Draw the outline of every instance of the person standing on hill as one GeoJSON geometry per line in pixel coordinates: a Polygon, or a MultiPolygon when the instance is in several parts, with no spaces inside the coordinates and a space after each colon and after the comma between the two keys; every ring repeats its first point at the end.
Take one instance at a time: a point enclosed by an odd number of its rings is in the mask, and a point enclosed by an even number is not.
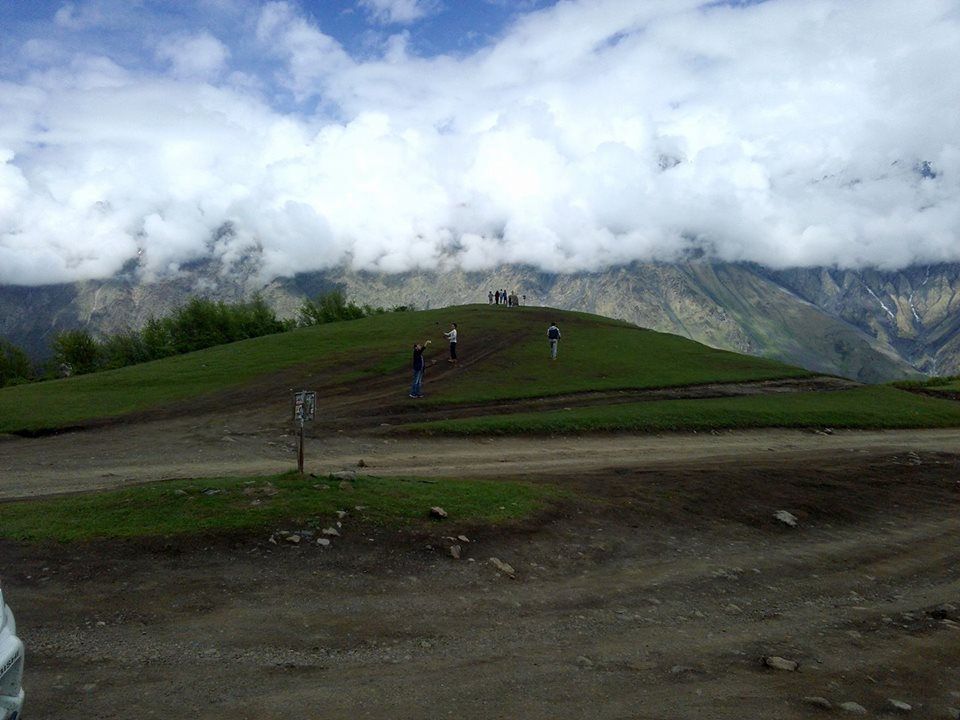
{"type": "Polygon", "coordinates": [[[495,294],[495,304],[498,305],[500,304],[500,300],[501,298],[499,289],[498,289],[495,294]]]}
{"type": "Polygon", "coordinates": [[[555,360],[557,357],[558,343],[561,336],[560,331],[555,322],[552,322],[547,331],[547,335],[549,342],[551,355],[551,359],[555,360]]]}
{"type": "Polygon", "coordinates": [[[448,362],[454,364],[458,364],[457,351],[457,343],[458,335],[456,323],[451,323],[451,331],[443,333],[449,341],[449,351],[450,355],[448,362]]]}
{"type": "Polygon", "coordinates": [[[492,291],[491,291],[489,292],[488,293],[488,303],[490,304],[494,304],[494,295],[492,291]]]}
{"type": "Polygon", "coordinates": [[[421,386],[424,373],[425,365],[423,353],[427,346],[431,344],[431,340],[427,340],[422,343],[416,343],[413,347],[413,379],[410,392],[408,397],[415,398],[422,398],[421,386]]]}

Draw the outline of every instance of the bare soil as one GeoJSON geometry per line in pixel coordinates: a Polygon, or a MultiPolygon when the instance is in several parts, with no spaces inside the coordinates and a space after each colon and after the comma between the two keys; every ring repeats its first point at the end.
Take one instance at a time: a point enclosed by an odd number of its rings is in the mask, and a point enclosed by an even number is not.
{"type": "MultiPolygon", "coordinates": [[[[28,651],[29,718],[811,718],[839,711],[849,700],[865,707],[871,717],[895,717],[890,698],[911,704],[910,718],[947,718],[960,703],[960,434],[955,430],[821,433],[784,431],[500,439],[399,438],[380,425],[413,410],[396,399],[396,384],[337,397],[324,403],[327,422],[313,427],[307,450],[308,471],[319,473],[356,468],[363,459],[362,473],[520,478],[568,488],[572,498],[537,520],[497,529],[464,525],[452,516],[429,533],[371,526],[357,510],[347,508],[342,538],[332,546],[275,546],[264,535],[30,545],[0,541],[0,572],[28,651]],[[761,656],[777,655],[799,662],[797,672],[774,670],[761,665],[761,656]],[[447,552],[451,536],[466,533],[460,561],[447,552]],[[799,518],[794,529],[772,518],[782,508],[799,518]],[[803,700],[806,695],[826,698],[835,709],[827,712],[803,700]],[[489,561],[494,556],[517,570],[511,579],[489,561]]],[[[209,409],[151,415],[42,438],[0,438],[0,495],[6,500],[170,478],[270,472],[288,469],[295,462],[285,403],[249,402],[242,411],[211,415],[209,409]]]]}

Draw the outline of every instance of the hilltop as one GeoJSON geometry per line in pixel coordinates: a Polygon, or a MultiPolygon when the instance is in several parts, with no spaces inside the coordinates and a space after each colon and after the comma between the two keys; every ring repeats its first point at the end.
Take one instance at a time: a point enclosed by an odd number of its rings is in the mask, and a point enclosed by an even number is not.
{"type": "Polygon", "coordinates": [[[486,305],[467,305],[419,312],[399,312],[285,332],[110,371],[0,390],[0,433],[42,434],[65,429],[210,414],[259,417],[259,422],[284,426],[293,389],[315,389],[319,394],[319,418],[309,431],[315,434],[346,427],[382,432],[384,426],[432,432],[553,432],[593,430],[705,429],[731,427],[940,427],[960,424],[960,406],[888,387],[862,386],[774,361],[711,348],[685,338],[649,330],[601,316],[535,307],[508,308],[486,305]],[[429,339],[435,343],[427,354],[426,398],[415,402],[406,397],[412,343],[429,339]],[[460,324],[460,365],[448,366],[443,332],[453,322],[460,324]],[[550,362],[545,338],[546,326],[555,319],[563,331],[559,360],[550,362]]]}

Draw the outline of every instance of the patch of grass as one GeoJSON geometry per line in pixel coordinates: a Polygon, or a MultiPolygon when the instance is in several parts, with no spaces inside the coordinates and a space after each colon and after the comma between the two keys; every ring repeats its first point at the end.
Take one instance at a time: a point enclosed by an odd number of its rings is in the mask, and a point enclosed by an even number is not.
{"type": "Polygon", "coordinates": [[[563,313],[540,309],[519,308],[503,310],[511,322],[499,332],[511,334],[510,346],[483,362],[462,371],[454,381],[430,392],[428,403],[450,402],[459,403],[538,397],[576,392],[666,387],[718,382],[737,382],[810,376],[808,371],[775,361],[714,349],[678,336],[643,329],[607,318],[579,313],[563,313]],[[546,331],[550,315],[555,315],[562,332],[558,360],[550,360],[546,331]]]}
{"type": "Polygon", "coordinates": [[[404,427],[412,430],[439,434],[462,435],[556,434],[601,431],[658,431],[772,427],[791,428],[824,427],[870,429],[958,427],[960,423],[960,404],[910,393],[887,386],[868,386],[842,391],[778,394],[708,399],[670,400],[598,406],[560,411],[491,416],[413,424],[404,427]]]}
{"type": "Polygon", "coordinates": [[[960,376],[950,376],[948,377],[934,377],[923,380],[909,381],[901,381],[893,383],[894,386],[902,389],[913,390],[919,389],[940,392],[949,392],[951,393],[960,392],[960,376]]]}
{"type": "Polygon", "coordinates": [[[804,376],[806,371],[769,360],[715,350],[680,337],[646,330],[600,316],[529,307],[513,308],[472,305],[418,312],[392,313],[265,336],[107,372],[0,389],[0,432],[40,431],[68,427],[88,420],[113,417],[214,394],[285,373],[286,381],[277,380],[284,393],[298,375],[323,377],[323,386],[333,393],[344,384],[387,375],[396,375],[398,400],[405,397],[413,342],[428,339],[435,341],[427,356],[445,366],[446,347],[442,333],[454,321],[460,326],[462,367],[439,379],[437,367],[427,369],[425,385],[429,403],[460,403],[512,399],[595,390],[640,388],[804,376]],[[550,361],[545,329],[554,318],[563,332],[559,361],[550,361]]]}
{"type": "Polygon", "coordinates": [[[450,524],[493,524],[522,519],[541,511],[562,494],[554,486],[508,481],[466,481],[462,480],[358,477],[344,490],[337,479],[302,477],[294,472],[266,477],[169,481],[98,493],[0,504],[0,537],[32,541],[49,540],[66,542],[108,538],[149,537],[276,528],[285,523],[291,529],[329,526],[336,520],[335,510],[344,509],[368,522],[391,526],[426,522],[430,506],[441,505],[450,514],[450,524]]]}

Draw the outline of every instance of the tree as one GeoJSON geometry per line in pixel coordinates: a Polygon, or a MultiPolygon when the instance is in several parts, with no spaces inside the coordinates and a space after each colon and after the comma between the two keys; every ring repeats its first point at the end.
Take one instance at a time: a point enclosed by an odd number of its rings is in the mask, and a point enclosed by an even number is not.
{"type": "Polygon", "coordinates": [[[368,314],[364,309],[351,302],[347,302],[344,293],[340,290],[334,290],[320,295],[313,300],[308,299],[304,301],[299,310],[299,322],[301,326],[309,326],[326,323],[361,318],[368,314]]]}
{"type": "Polygon", "coordinates": [[[4,339],[0,338],[0,387],[28,381],[32,378],[33,372],[29,359],[25,352],[17,346],[4,339]]]}
{"type": "Polygon", "coordinates": [[[100,346],[87,330],[72,330],[59,333],[54,337],[52,345],[55,359],[58,364],[68,366],[73,374],[83,374],[96,371],[101,366],[102,354],[100,346]]]}

